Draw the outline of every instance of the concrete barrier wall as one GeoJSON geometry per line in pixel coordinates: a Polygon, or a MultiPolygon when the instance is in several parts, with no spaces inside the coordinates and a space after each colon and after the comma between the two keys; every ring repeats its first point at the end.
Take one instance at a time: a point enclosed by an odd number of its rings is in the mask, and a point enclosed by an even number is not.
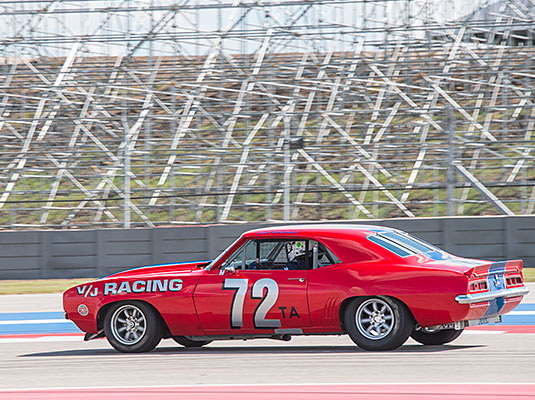
{"type": "MultiPolygon", "coordinates": [[[[208,260],[214,258],[244,231],[274,224],[257,224],[166,227],[150,229],[119,229],[10,232],[0,232],[0,279],[70,278],[79,277],[100,277],[125,269],[147,265],[198,260],[208,260]]],[[[340,222],[345,225],[358,223],[390,226],[407,231],[453,254],[461,256],[494,260],[523,259],[525,266],[535,267],[535,216],[500,216],[496,217],[425,218],[340,222]]]]}

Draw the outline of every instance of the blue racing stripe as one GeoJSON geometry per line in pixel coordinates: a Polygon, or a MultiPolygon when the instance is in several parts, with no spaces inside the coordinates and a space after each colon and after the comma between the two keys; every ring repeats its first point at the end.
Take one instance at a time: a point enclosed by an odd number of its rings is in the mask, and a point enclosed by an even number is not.
{"type": "MultiPolygon", "coordinates": [[[[505,279],[504,274],[506,267],[506,261],[501,262],[497,262],[490,265],[487,279],[487,283],[489,290],[489,292],[493,292],[505,289],[505,279]]],[[[489,306],[483,317],[486,317],[496,315],[501,311],[505,303],[505,300],[502,296],[493,300],[489,301],[489,306]]]]}

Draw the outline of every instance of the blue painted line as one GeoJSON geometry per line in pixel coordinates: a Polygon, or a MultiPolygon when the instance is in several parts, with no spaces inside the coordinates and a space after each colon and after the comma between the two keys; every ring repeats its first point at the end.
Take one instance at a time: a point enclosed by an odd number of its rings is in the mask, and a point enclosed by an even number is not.
{"type": "Polygon", "coordinates": [[[6,325],[0,326],[0,335],[7,335],[30,334],[40,334],[47,333],[45,334],[62,333],[79,333],[81,332],[71,321],[66,321],[65,323],[43,324],[34,324],[6,325]]]}
{"type": "MultiPolygon", "coordinates": [[[[0,313],[0,321],[12,321],[25,320],[46,319],[64,319],[64,312],[23,312],[21,313],[0,313]]],[[[67,322],[69,320],[64,320],[67,322]]]]}
{"type": "Polygon", "coordinates": [[[34,334],[53,333],[77,333],[81,332],[72,321],[66,320],[64,322],[46,323],[47,319],[53,320],[64,319],[64,312],[23,312],[21,313],[0,313],[0,335],[34,334]],[[11,321],[13,322],[20,321],[20,323],[2,325],[1,321],[11,321]],[[40,323],[29,323],[24,321],[32,321],[35,320],[45,320],[40,323]]]}
{"type": "Polygon", "coordinates": [[[502,317],[502,324],[505,325],[535,325],[535,316],[523,315],[509,315],[507,314],[502,317]]]}
{"type": "Polygon", "coordinates": [[[521,303],[513,310],[515,311],[535,311],[535,303],[521,303]]]}
{"type": "MultiPolygon", "coordinates": [[[[63,312],[24,312],[20,313],[0,313],[0,321],[20,321],[20,323],[0,325],[0,335],[37,334],[72,333],[80,333],[81,331],[75,326],[73,322],[66,320],[63,322],[47,323],[44,321],[41,323],[26,323],[23,321],[55,319],[56,320],[65,318],[63,312]]],[[[507,314],[503,316],[503,323],[491,325],[515,325],[519,326],[526,325],[535,325],[535,315],[515,315],[507,314]]],[[[516,307],[514,311],[535,311],[535,303],[523,303],[516,307]]]]}

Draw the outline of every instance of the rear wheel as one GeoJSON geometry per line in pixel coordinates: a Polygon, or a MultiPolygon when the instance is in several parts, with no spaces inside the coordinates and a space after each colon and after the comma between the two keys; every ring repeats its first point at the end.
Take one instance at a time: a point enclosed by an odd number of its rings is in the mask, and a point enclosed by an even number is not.
{"type": "Polygon", "coordinates": [[[201,347],[208,344],[212,342],[212,340],[192,340],[187,338],[183,336],[174,336],[173,339],[175,342],[185,347],[201,347]]]}
{"type": "Polygon", "coordinates": [[[118,351],[127,353],[134,352],[146,352],[150,351],[156,347],[162,338],[163,331],[161,323],[155,311],[148,305],[142,302],[129,301],[114,304],[108,311],[104,320],[104,332],[110,344],[118,351]]]}
{"type": "Polygon", "coordinates": [[[445,344],[451,342],[459,337],[464,330],[445,329],[447,330],[430,330],[423,328],[414,332],[410,335],[414,340],[422,344],[427,345],[440,345],[445,344]]]}
{"type": "Polygon", "coordinates": [[[398,300],[386,297],[355,298],[347,307],[344,314],[344,321],[346,330],[353,341],[360,347],[366,350],[377,351],[393,350],[403,345],[414,328],[414,320],[405,305],[398,300]]]}

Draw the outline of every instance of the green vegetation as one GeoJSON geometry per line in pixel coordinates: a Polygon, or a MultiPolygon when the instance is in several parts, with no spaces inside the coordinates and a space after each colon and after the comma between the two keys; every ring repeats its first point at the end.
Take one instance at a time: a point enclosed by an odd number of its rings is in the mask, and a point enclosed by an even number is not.
{"type": "MultiPolygon", "coordinates": [[[[426,154],[412,188],[406,186],[422,144],[415,128],[422,120],[402,107],[390,122],[389,128],[378,142],[369,142],[382,128],[384,114],[377,120],[369,121],[370,109],[360,102],[349,107],[359,115],[347,133],[371,155],[364,157],[318,115],[310,114],[304,127],[305,150],[336,180],[349,189],[344,194],[301,157],[295,159],[291,185],[292,212],[299,208],[296,219],[327,220],[366,218],[363,213],[355,213],[355,206],[347,197],[356,199],[377,218],[404,217],[404,213],[357,169],[353,165],[357,160],[397,198],[403,197],[407,207],[418,217],[444,216],[447,210],[445,189],[448,145],[445,133],[431,126],[425,141],[426,154]],[[371,162],[375,158],[387,172],[387,177],[371,162]],[[314,193],[316,187],[323,193],[314,193]]],[[[232,137],[224,152],[217,148],[223,139],[221,128],[200,113],[175,150],[171,150],[172,137],[177,128],[166,119],[166,113],[155,106],[150,137],[140,136],[136,149],[131,156],[131,171],[138,177],[130,182],[132,202],[155,224],[196,223],[217,222],[238,169],[245,139],[259,121],[256,112],[246,119],[240,117],[234,125],[232,137]],[[177,157],[165,183],[158,185],[171,154],[177,157]],[[149,205],[155,188],[162,190],[156,205],[149,205]]],[[[58,166],[37,160],[28,173],[21,175],[8,200],[22,203],[7,203],[0,211],[1,228],[19,229],[71,227],[120,226],[123,218],[123,202],[111,184],[122,190],[124,183],[120,146],[121,137],[113,137],[98,128],[95,132],[99,138],[119,159],[112,158],[90,140],[81,142],[75,153],[59,142],[55,146],[56,151],[67,154],[68,171],[74,178],[62,176],[52,208],[46,208],[42,200],[47,198],[58,176],[58,166]],[[75,179],[99,200],[82,202],[88,195],[73,183],[75,179]],[[109,175],[109,182],[102,187],[102,178],[109,175]],[[102,213],[103,205],[112,216],[102,213]],[[82,204],[84,208],[80,212],[75,209],[82,204]],[[46,214],[46,223],[40,222],[46,214]]],[[[454,110],[452,116],[442,110],[447,105],[440,101],[431,115],[435,122],[444,127],[449,117],[456,121],[455,157],[468,161],[478,153],[480,158],[471,172],[484,182],[505,182],[521,156],[517,146],[525,146],[523,130],[527,121],[515,122],[520,125],[507,135],[502,120],[510,118],[511,110],[501,111],[483,106],[473,116],[483,125],[490,118],[489,130],[507,141],[485,143],[485,152],[476,144],[482,140],[478,128],[473,131],[463,115],[454,110]]],[[[259,221],[282,218],[283,200],[271,205],[275,192],[268,194],[262,193],[268,188],[281,189],[283,174],[283,153],[275,150],[283,125],[267,121],[249,144],[247,166],[242,173],[239,189],[257,193],[248,195],[236,194],[228,219],[235,221],[259,221]],[[271,162],[270,167],[260,168],[260,163],[271,162]]],[[[529,186],[516,186],[535,179],[535,169],[523,166],[512,186],[491,187],[491,191],[505,202],[514,213],[525,213],[530,192],[529,186]]],[[[464,200],[462,215],[491,215],[499,213],[476,189],[466,189],[456,188],[453,198],[464,200]]],[[[461,97],[464,107],[474,107],[477,103],[467,90],[461,97]]],[[[227,118],[229,110],[217,108],[214,115],[217,120],[227,118]]],[[[135,226],[145,226],[143,220],[132,210],[131,221],[135,226]]],[[[341,126],[346,126],[348,115],[333,118],[341,126]]],[[[366,90],[376,91],[384,86],[371,84],[366,90]]],[[[166,80],[154,86],[168,88],[171,84],[166,80]]],[[[457,184],[466,184],[466,180],[456,173],[457,184]]],[[[119,122],[120,116],[115,109],[112,114],[119,122]]],[[[529,107],[519,113],[528,117],[529,107]]],[[[62,140],[66,140],[70,133],[66,131],[62,140]]],[[[135,96],[128,89],[125,94],[135,96]]],[[[454,204],[457,213],[459,201],[454,204]]]]}
{"type": "Polygon", "coordinates": [[[524,268],[523,271],[524,281],[527,282],[535,282],[535,268],[524,268]]]}

